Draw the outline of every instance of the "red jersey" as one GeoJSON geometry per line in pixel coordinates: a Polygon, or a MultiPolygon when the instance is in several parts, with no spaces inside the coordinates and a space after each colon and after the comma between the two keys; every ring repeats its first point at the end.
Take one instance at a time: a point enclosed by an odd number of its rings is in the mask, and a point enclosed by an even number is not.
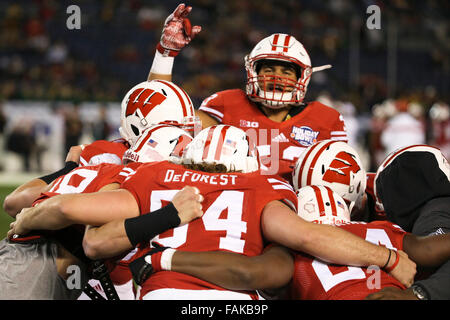
{"type": "Polygon", "coordinates": [[[297,159],[306,148],[318,141],[329,139],[347,141],[347,135],[343,119],[339,112],[334,109],[316,101],[308,103],[303,111],[282,122],[276,122],[270,119],[259,109],[257,104],[249,100],[245,92],[239,89],[233,89],[219,92],[205,99],[199,109],[214,118],[221,123],[235,126],[244,130],[251,139],[255,138],[262,164],[269,169],[270,174],[278,174],[290,182],[293,168],[297,159]]]}
{"type": "MultiPolygon", "coordinates": [[[[234,252],[248,256],[260,255],[264,246],[260,223],[262,211],[266,204],[274,200],[280,200],[296,207],[297,199],[292,187],[284,180],[276,176],[261,175],[259,171],[251,173],[209,173],[187,169],[182,166],[164,161],[154,164],[144,164],[122,184],[121,188],[129,190],[135,197],[142,214],[154,211],[169,203],[175,194],[185,186],[189,185],[197,187],[204,198],[202,205],[204,214],[201,218],[193,220],[188,224],[164,232],[152,240],[163,246],[189,251],[211,251],[218,250],[234,252]]],[[[143,296],[150,291],[163,288],[190,289],[208,289],[225,290],[222,288],[186,274],[167,271],[162,271],[152,275],[142,286],[141,295],[143,296]]]]}
{"type": "MultiPolygon", "coordinates": [[[[139,163],[132,163],[127,166],[107,163],[103,163],[95,166],[78,167],[69,173],[56,179],[52,187],[49,192],[43,193],[39,199],[34,204],[41,202],[50,197],[61,194],[80,193],[87,193],[96,192],[106,185],[113,183],[122,183],[128,176],[135,171],[131,168],[135,168],[141,164],[139,163]]],[[[116,268],[109,274],[114,284],[122,284],[132,279],[132,276],[126,261],[119,261],[116,268]]],[[[80,232],[84,232],[84,226],[77,225],[72,227],[78,228],[80,232]]]]}
{"type": "MultiPolygon", "coordinates": [[[[385,287],[389,286],[406,289],[399,281],[380,269],[372,269],[365,267],[352,267],[329,264],[306,254],[296,253],[294,274],[291,286],[291,298],[301,300],[359,300],[363,299],[370,294],[376,292],[385,287]]],[[[385,246],[388,248],[396,250],[402,250],[403,246],[403,238],[406,233],[398,226],[386,221],[375,221],[370,223],[358,222],[352,222],[345,224],[336,226],[342,228],[372,243],[385,246]]]]}
{"type": "Polygon", "coordinates": [[[96,165],[102,163],[107,163],[122,164],[122,157],[125,152],[129,147],[128,143],[123,139],[119,139],[113,141],[99,140],[95,141],[84,148],[80,156],[80,166],[96,165]]]}

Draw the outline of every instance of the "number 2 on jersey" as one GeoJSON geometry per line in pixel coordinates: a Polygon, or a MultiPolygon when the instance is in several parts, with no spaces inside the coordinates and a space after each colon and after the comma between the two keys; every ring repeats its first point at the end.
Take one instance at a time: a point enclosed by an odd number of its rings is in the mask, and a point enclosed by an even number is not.
{"type": "MultiPolygon", "coordinates": [[[[348,270],[335,274],[332,273],[328,264],[322,262],[316,259],[314,259],[312,263],[313,268],[325,291],[328,291],[335,286],[345,281],[356,279],[362,279],[366,278],[366,275],[362,268],[358,267],[353,267],[349,266],[348,270]]],[[[385,230],[381,229],[366,229],[366,235],[365,240],[378,245],[383,245],[388,248],[396,250],[393,246],[388,235],[385,230]]]]}

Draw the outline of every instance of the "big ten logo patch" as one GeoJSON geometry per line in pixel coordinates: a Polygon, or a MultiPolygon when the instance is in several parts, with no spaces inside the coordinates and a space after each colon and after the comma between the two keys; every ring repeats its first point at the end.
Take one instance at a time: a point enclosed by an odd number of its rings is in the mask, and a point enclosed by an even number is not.
{"type": "Polygon", "coordinates": [[[240,120],[240,127],[245,128],[258,128],[259,126],[259,122],[253,121],[244,120],[240,120]]]}

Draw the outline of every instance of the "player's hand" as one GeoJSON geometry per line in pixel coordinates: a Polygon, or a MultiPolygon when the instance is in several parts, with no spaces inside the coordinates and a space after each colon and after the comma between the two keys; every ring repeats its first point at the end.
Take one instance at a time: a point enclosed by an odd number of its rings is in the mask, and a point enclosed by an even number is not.
{"type": "Polygon", "coordinates": [[[30,232],[31,230],[27,228],[26,227],[26,217],[33,208],[23,208],[20,213],[16,215],[16,220],[11,223],[10,225],[10,229],[7,233],[7,235],[8,239],[12,239],[15,235],[24,235],[30,232]]]}
{"type": "Polygon", "coordinates": [[[402,290],[402,289],[394,287],[386,287],[377,292],[368,295],[365,299],[368,300],[418,300],[418,298],[416,297],[411,289],[402,290]]]}
{"type": "Polygon", "coordinates": [[[188,223],[194,219],[202,216],[203,214],[201,202],[204,200],[203,196],[199,192],[199,191],[196,187],[186,186],[180,191],[176,194],[172,200],[173,204],[177,210],[181,221],[180,226],[188,223]]]}
{"type": "Polygon", "coordinates": [[[76,145],[78,146],[73,146],[70,148],[65,160],[66,162],[71,161],[78,163],[79,163],[81,154],[86,145],[76,145]]]}
{"type": "MultiPolygon", "coordinates": [[[[160,263],[161,257],[162,252],[169,247],[162,247],[154,243],[153,244],[154,248],[152,249],[144,255],[134,260],[129,264],[129,268],[132,274],[134,280],[138,285],[142,285],[155,271],[153,264],[156,263],[160,263]]],[[[158,269],[156,266],[156,272],[158,269]]]]}
{"type": "Polygon", "coordinates": [[[416,273],[416,264],[411,260],[410,260],[408,256],[404,251],[398,250],[397,253],[399,256],[399,261],[397,266],[391,271],[390,275],[394,277],[402,283],[402,284],[408,288],[412,285],[414,281],[414,277],[416,273]]]}
{"type": "Polygon", "coordinates": [[[174,12],[166,18],[160,41],[157,46],[157,50],[164,55],[173,57],[177,55],[181,49],[185,47],[201,30],[201,26],[192,26],[187,16],[193,8],[189,6],[186,7],[183,3],[178,5],[174,12]]]}

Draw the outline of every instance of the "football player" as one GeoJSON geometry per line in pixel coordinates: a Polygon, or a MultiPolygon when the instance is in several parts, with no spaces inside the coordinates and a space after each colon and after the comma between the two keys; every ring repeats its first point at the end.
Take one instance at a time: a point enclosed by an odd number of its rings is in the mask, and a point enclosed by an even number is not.
{"type": "MultiPolygon", "coordinates": [[[[413,145],[396,150],[387,156],[378,169],[374,179],[373,189],[378,215],[397,224],[405,230],[419,236],[427,236],[431,234],[448,234],[450,230],[450,166],[448,161],[439,149],[428,145],[413,145]]],[[[417,281],[413,285],[416,295],[422,299],[450,299],[450,261],[448,261],[438,269],[428,271],[429,278],[417,281]]],[[[399,296],[399,292],[389,292],[388,297],[394,297],[399,296]]],[[[383,297],[382,293],[376,297],[383,297]]]]}
{"type": "Polygon", "coordinates": [[[395,292],[400,299],[417,299],[414,287],[405,290],[405,286],[388,273],[395,267],[399,251],[404,250],[418,265],[426,267],[443,265],[450,257],[450,238],[449,234],[420,237],[404,231],[398,226],[388,221],[362,222],[351,222],[348,209],[343,199],[328,187],[322,186],[307,186],[299,190],[298,195],[299,216],[308,221],[321,224],[331,224],[348,231],[375,244],[382,244],[390,250],[389,257],[382,269],[375,266],[361,267],[333,264],[301,252],[291,253],[279,246],[270,247],[260,256],[246,257],[228,252],[188,252],[184,250],[172,250],[168,253],[164,253],[166,248],[161,248],[148,254],[148,269],[157,272],[165,270],[186,273],[229,289],[240,290],[248,290],[253,289],[274,291],[274,289],[283,288],[279,293],[278,299],[336,300],[375,299],[382,297],[378,290],[390,293],[395,292]]]}
{"type": "MultiPolygon", "coordinates": [[[[43,207],[40,211],[41,222],[48,215],[85,221],[87,217],[99,219],[109,210],[123,210],[134,215],[147,212],[148,208],[160,208],[171,199],[174,193],[186,184],[193,183],[203,196],[203,217],[188,224],[157,236],[153,241],[161,245],[186,250],[222,250],[255,256],[263,252],[263,241],[276,242],[298,250],[302,250],[327,260],[354,265],[385,265],[389,254],[389,250],[369,243],[340,229],[306,222],[295,214],[296,195],[289,184],[277,176],[264,176],[260,174],[255,150],[249,144],[245,132],[232,126],[218,125],[202,130],[187,147],[183,158],[183,165],[161,162],[154,165],[143,165],[122,184],[121,190],[87,195],[72,195],[68,198],[57,200],[65,205],[43,207]],[[102,204],[111,202],[112,206],[107,208],[102,204]]],[[[198,279],[169,272],[163,272],[145,282],[146,268],[145,263],[135,271],[137,282],[143,284],[139,295],[144,299],[216,299],[223,298],[246,299],[256,297],[254,293],[228,292],[217,286],[198,279]]],[[[129,250],[139,243],[152,239],[151,232],[141,226],[143,220],[150,219],[151,214],[109,223],[98,228],[89,240],[85,238],[85,251],[94,258],[113,256],[125,250],[129,250]]],[[[406,285],[411,284],[415,270],[415,265],[401,252],[398,266],[391,272],[406,285]]],[[[395,261],[387,261],[390,266],[395,261]]]]}
{"type": "MultiPolygon", "coordinates": [[[[215,93],[204,100],[196,112],[202,123],[203,128],[220,123],[232,125],[245,130],[250,137],[256,141],[262,165],[271,174],[278,174],[289,181],[291,172],[296,160],[306,147],[320,140],[329,139],[347,141],[347,135],[342,116],[334,109],[316,101],[308,102],[304,101],[312,73],[331,67],[330,66],[312,67],[311,61],[307,52],[301,43],[291,35],[276,33],[262,39],[244,59],[247,78],[245,90],[239,89],[227,90],[215,93]]],[[[176,14],[180,9],[181,4],[166,20],[161,39],[158,45],[148,79],[162,78],[170,81],[174,56],[193,39],[188,36],[192,31],[183,24],[176,14]],[[182,39],[182,41],[176,41],[171,39],[182,39]]],[[[197,26],[195,35],[202,29],[197,26]]]]}
{"type": "MultiPolygon", "coordinates": [[[[2,269],[1,277],[5,277],[0,283],[2,287],[1,293],[3,298],[8,299],[74,299],[79,295],[86,277],[86,260],[82,253],[81,242],[83,234],[78,227],[68,227],[74,224],[66,220],[60,232],[41,234],[30,234],[26,228],[27,222],[26,213],[27,209],[23,209],[21,213],[16,216],[16,221],[11,224],[11,229],[8,233],[9,241],[5,240],[1,241],[0,250],[0,257],[2,269]],[[67,267],[73,265],[82,269],[79,290],[69,290],[64,281],[67,277],[67,267]],[[26,234],[26,237],[18,237],[14,235],[19,234],[26,234]],[[20,284],[28,286],[25,292],[20,284]],[[18,266],[11,270],[11,263],[18,266]],[[18,256],[22,257],[23,261],[17,261],[18,256]],[[67,234],[71,235],[69,240],[67,234]]],[[[141,137],[142,143],[139,143],[125,154],[124,163],[132,161],[128,166],[109,164],[103,164],[95,166],[79,167],[69,173],[58,178],[48,186],[41,198],[36,201],[35,208],[40,207],[55,196],[117,189],[122,181],[140,164],[134,161],[158,161],[172,157],[179,157],[184,147],[192,138],[182,129],[167,125],[156,125],[148,129],[141,137]]],[[[192,188],[187,188],[178,194],[173,205],[178,218],[178,211],[181,218],[178,222],[185,223],[185,212],[191,217],[193,211],[198,209],[196,191],[192,188]]],[[[61,221],[57,221],[50,217],[51,222],[47,224],[49,230],[55,229],[50,226],[56,223],[61,225],[61,221]]],[[[168,225],[164,218],[154,223],[168,225]]],[[[114,219],[114,212],[110,212],[109,219],[114,219]]]]}

